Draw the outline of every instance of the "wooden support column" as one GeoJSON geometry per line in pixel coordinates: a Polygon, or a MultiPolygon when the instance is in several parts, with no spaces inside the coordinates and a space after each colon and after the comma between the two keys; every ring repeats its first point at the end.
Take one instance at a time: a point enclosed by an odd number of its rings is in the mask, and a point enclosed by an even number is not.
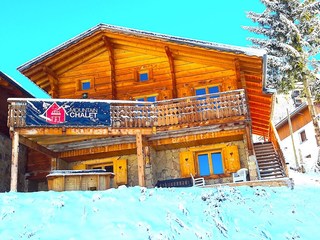
{"type": "Polygon", "coordinates": [[[50,89],[49,94],[50,94],[52,98],[58,98],[58,76],[53,70],[46,66],[43,66],[43,70],[47,75],[48,79],[50,83],[50,89]]]}
{"type": "Polygon", "coordinates": [[[253,155],[254,154],[254,150],[253,145],[252,136],[251,123],[247,123],[246,126],[246,135],[247,145],[249,156],[253,155]]]}
{"type": "Polygon", "coordinates": [[[107,36],[103,36],[102,38],[104,42],[106,48],[107,48],[109,56],[110,72],[111,83],[112,93],[112,99],[117,99],[116,81],[115,67],[114,50],[113,45],[107,36]]]}
{"type": "Polygon", "coordinates": [[[12,135],[12,151],[11,170],[11,176],[10,191],[15,192],[17,192],[18,174],[18,166],[19,148],[19,133],[15,131],[14,131],[12,135]]]}
{"type": "Polygon", "coordinates": [[[237,57],[234,61],[235,67],[236,77],[237,85],[238,89],[244,88],[243,85],[242,79],[241,76],[241,71],[240,62],[238,58],[237,57]]]}
{"type": "Polygon", "coordinates": [[[176,76],[175,73],[174,60],[173,55],[168,46],[165,46],[165,51],[168,58],[170,68],[172,84],[172,98],[176,98],[178,97],[177,90],[176,76]]]}
{"type": "Polygon", "coordinates": [[[137,152],[138,170],[138,178],[139,186],[145,187],[145,158],[143,150],[143,140],[141,132],[138,132],[136,135],[136,142],[137,152]]]}
{"type": "Polygon", "coordinates": [[[58,159],[56,158],[51,158],[51,170],[57,170],[57,163],[58,159]]]}

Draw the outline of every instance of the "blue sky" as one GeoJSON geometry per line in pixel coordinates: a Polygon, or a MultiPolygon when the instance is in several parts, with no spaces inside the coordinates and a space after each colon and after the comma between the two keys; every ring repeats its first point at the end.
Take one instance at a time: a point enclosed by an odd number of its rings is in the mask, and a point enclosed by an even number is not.
{"type": "Polygon", "coordinates": [[[92,0],[88,1],[80,0],[0,0],[0,7],[1,11],[0,18],[0,70],[4,72],[22,84],[25,88],[38,97],[44,97],[43,93],[39,90],[15,69],[19,66],[88,29],[98,24],[103,23],[149,31],[184,37],[221,43],[248,47],[252,45],[245,39],[252,35],[240,27],[246,25],[252,25],[251,21],[246,18],[245,11],[251,11],[260,12],[264,9],[259,0],[233,0],[225,1],[203,0],[196,1],[164,0],[159,1],[145,0],[92,0]]]}

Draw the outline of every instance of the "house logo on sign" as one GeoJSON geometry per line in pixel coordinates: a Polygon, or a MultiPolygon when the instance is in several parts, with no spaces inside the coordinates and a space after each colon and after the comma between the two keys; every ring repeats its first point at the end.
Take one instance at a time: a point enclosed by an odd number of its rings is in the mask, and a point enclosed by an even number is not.
{"type": "Polygon", "coordinates": [[[51,124],[57,124],[64,123],[66,118],[66,113],[64,108],[60,106],[56,103],[55,102],[47,109],[46,114],[46,122],[47,122],[51,124]]]}

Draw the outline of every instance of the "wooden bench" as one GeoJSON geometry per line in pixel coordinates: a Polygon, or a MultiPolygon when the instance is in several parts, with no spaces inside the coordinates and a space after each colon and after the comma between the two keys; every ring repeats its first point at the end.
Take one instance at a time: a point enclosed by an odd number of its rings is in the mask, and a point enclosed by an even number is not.
{"type": "Polygon", "coordinates": [[[164,180],[159,180],[156,184],[155,186],[158,187],[166,188],[175,187],[192,187],[193,185],[192,179],[191,177],[189,178],[180,178],[164,180]]]}

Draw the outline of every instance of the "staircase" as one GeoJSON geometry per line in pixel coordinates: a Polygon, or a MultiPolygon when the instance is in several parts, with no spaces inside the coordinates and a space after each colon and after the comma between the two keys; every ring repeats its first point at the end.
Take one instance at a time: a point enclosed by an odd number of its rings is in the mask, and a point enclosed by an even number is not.
{"type": "Polygon", "coordinates": [[[270,142],[265,142],[261,143],[255,143],[254,146],[258,167],[260,174],[261,179],[269,179],[286,177],[286,176],[285,172],[278,155],[274,148],[273,144],[270,142]]]}

